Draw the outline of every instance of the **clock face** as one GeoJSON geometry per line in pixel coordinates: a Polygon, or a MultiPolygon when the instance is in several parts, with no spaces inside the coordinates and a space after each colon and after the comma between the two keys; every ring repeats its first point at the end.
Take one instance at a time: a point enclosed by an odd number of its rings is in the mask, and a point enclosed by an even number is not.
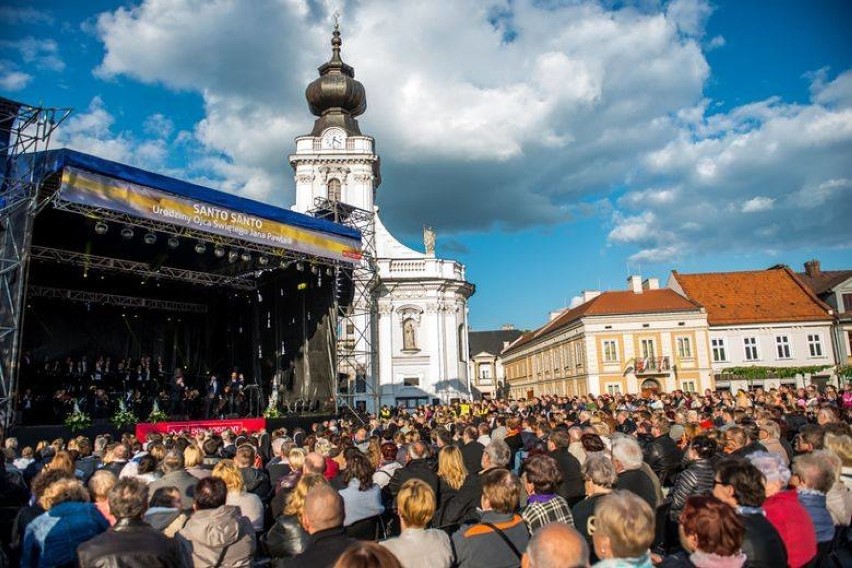
{"type": "Polygon", "coordinates": [[[322,137],[322,145],[323,149],[342,149],[344,142],[344,134],[341,130],[335,129],[330,129],[325,132],[322,137]]]}

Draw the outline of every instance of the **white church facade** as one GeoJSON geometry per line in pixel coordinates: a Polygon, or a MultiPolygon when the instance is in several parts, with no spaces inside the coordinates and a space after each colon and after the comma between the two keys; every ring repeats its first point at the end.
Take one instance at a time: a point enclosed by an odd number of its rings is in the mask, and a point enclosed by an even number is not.
{"type": "Polygon", "coordinates": [[[341,329],[341,343],[362,341],[364,337],[372,337],[373,364],[366,366],[374,376],[365,378],[370,387],[355,396],[354,402],[364,401],[369,409],[377,400],[380,404],[413,406],[440,401],[471,398],[468,371],[468,299],[474,292],[474,286],[466,281],[464,265],[456,261],[437,258],[434,251],[434,232],[425,231],[425,252],[414,251],[393,237],[381,221],[374,197],[381,181],[380,161],[373,138],[362,134],[356,118],[366,110],[366,95],[363,85],[354,79],[354,69],[340,59],[340,33],[336,28],[332,39],[333,57],[319,68],[320,77],[308,86],[306,94],[310,110],[317,118],[310,134],[296,138],[295,153],[288,157],[295,173],[296,193],[295,211],[309,213],[325,200],[371,214],[372,241],[378,281],[373,292],[376,302],[375,318],[356,319],[353,325],[375,329],[341,329]],[[368,392],[376,385],[378,393],[368,392]]]}

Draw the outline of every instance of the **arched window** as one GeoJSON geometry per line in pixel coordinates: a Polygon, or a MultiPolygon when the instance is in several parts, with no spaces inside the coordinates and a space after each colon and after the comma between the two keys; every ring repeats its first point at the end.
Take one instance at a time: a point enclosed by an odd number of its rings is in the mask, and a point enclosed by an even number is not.
{"type": "Polygon", "coordinates": [[[329,201],[337,202],[341,200],[341,180],[333,178],[328,181],[327,191],[329,201]]]}

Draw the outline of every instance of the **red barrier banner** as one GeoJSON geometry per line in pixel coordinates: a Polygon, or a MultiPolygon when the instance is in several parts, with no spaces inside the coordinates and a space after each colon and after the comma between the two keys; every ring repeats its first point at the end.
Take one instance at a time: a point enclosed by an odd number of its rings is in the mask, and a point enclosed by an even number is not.
{"type": "Polygon", "coordinates": [[[144,441],[149,433],[159,433],[163,434],[187,432],[193,435],[201,431],[211,431],[217,433],[230,429],[236,433],[260,431],[266,427],[266,418],[243,418],[241,419],[165,422],[153,423],[138,423],[136,427],[136,437],[140,440],[144,441]]]}

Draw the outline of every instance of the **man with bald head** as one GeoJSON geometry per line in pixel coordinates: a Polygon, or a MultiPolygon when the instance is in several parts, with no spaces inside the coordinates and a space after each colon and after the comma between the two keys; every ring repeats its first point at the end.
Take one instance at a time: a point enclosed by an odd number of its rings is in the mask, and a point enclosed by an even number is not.
{"type": "Polygon", "coordinates": [[[343,528],[344,514],[343,499],[335,489],[328,485],[321,485],[311,488],[305,498],[304,510],[301,520],[303,526],[310,536],[307,546],[303,553],[276,565],[289,568],[305,567],[331,568],[347,548],[358,542],[347,536],[343,528]]]}
{"type": "Polygon", "coordinates": [[[574,528],[562,523],[551,523],[536,531],[530,541],[522,558],[521,568],[589,568],[589,550],[585,538],[574,528]]]}

